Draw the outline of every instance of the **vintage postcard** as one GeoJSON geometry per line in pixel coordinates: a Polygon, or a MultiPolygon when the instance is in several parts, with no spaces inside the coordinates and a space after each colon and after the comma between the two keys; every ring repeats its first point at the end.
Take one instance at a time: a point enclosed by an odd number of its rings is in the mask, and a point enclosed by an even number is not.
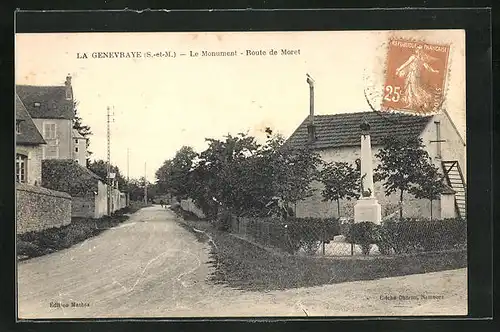
{"type": "Polygon", "coordinates": [[[17,310],[19,319],[230,317],[457,316],[468,315],[467,262],[465,32],[461,30],[388,31],[133,33],[17,33],[15,50],[17,310]]]}

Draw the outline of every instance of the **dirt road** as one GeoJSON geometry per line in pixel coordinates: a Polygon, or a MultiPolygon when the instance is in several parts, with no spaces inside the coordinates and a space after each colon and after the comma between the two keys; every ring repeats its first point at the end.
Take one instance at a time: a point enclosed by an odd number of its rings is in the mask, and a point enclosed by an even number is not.
{"type": "Polygon", "coordinates": [[[206,280],[212,269],[209,259],[209,246],[197,241],[193,234],[178,225],[172,212],[155,206],[138,211],[125,223],[73,247],[56,253],[18,263],[18,310],[20,319],[55,318],[179,317],[236,316],[277,316],[424,315],[467,314],[467,282],[466,269],[369,281],[362,281],[316,287],[267,292],[245,292],[210,283],[206,280]],[[424,299],[422,295],[436,296],[424,299]]]}

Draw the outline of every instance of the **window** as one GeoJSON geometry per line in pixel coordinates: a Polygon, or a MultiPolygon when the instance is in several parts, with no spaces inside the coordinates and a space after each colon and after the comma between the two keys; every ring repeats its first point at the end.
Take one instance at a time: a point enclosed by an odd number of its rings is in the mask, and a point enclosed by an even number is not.
{"type": "Polygon", "coordinates": [[[78,147],[75,147],[75,152],[77,152],[78,154],[79,150],[78,147]]]}
{"type": "Polygon", "coordinates": [[[20,154],[16,154],[16,181],[18,182],[25,183],[27,180],[27,176],[26,172],[27,166],[27,156],[20,154]]]}
{"type": "Polygon", "coordinates": [[[16,122],[16,133],[19,134],[21,133],[20,125],[21,121],[19,120],[17,121],[16,122]]]}
{"type": "Polygon", "coordinates": [[[73,140],[75,141],[75,144],[78,144],[79,143],[78,139],[73,140]]]}
{"type": "Polygon", "coordinates": [[[55,139],[57,136],[56,128],[56,124],[54,123],[44,123],[44,138],[47,139],[55,139]]]}
{"type": "Polygon", "coordinates": [[[436,131],[436,141],[437,145],[436,150],[436,158],[441,158],[441,142],[443,142],[443,140],[441,138],[440,122],[439,121],[435,121],[436,131]]]}

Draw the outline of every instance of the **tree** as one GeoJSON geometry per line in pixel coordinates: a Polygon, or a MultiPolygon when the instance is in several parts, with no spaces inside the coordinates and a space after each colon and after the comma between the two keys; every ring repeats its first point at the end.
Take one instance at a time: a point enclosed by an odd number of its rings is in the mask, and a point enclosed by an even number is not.
{"type": "Polygon", "coordinates": [[[192,171],[195,159],[199,155],[190,147],[184,146],[178,150],[175,156],[172,160],[166,160],[162,166],[156,171],[156,179],[161,192],[165,193],[169,193],[181,199],[187,198],[191,190],[190,173],[192,171]]]}
{"type": "Polygon", "coordinates": [[[293,203],[311,194],[310,182],[315,178],[319,161],[319,156],[309,149],[299,149],[288,146],[280,135],[274,135],[269,129],[267,142],[263,145],[257,144],[255,138],[244,133],[240,133],[234,136],[229,134],[222,139],[207,138],[208,148],[197,155],[193,150],[182,148],[172,160],[167,160],[156,172],[157,182],[161,189],[169,192],[182,198],[191,197],[207,216],[215,216],[220,208],[226,209],[230,214],[238,214],[263,215],[270,211],[269,202],[278,197],[286,203],[293,203]]]}
{"type": "Polygon", "coordinates": [[[251,162],[260,146],[255,142],[255,138],[244,133],[240,133],[235,136],[229,134],[225,136],[225,140],[211,139],[205,139],[209,143],[209,147],[199,155],[199,160],[197,164],[198,174],[198,180],[200,180],[199,175],[203,174],[206,193],[210,195],[213,200],[218,202],[231,213],[238,213],[252,208],[260,197],[254,191],[252,187],[254,178],[252,170],[256,172],[255,164],[251,162]]]}
{"type": "Polygon", "coordinates": [[[127,184],[127,191],[131,200],[134,201],[139,201],[144,199],[144,184],[143,180],[141,183],[141,179],[130,179],[130,180],[127,184]]]}
{"type": "Polygon", "coordinates": [[[272,191],[272,195],[280,197],[284,202],[286,211],[289,209],[289,203],[294,204],[298,201],[312,195],[311,182],[318,177],[317,170],[321,160],[318,154],[306,147],[299,148],[290,146],[281,135],[273,135],[270,130],[268,133],[268,139],[261,154],[265,161],[264,163],[269,167],[270,173],[269,185],[271,185],[272,191]]]}
{"type": "Polygon", "coordinates": [[[340,199],[349,199],[358,197],[360,173],[355,167],[346,162],[333,162],[325,165],[321,172],[321,181],[324,185],[324,189],[322,193],[323,199],[325,201],[337,201],[338,217],[340,217],[340,199]]]}
{"type": "Polygon", "coordinates": [[[385,190],[385,195],[388,196],[395,192],[399,192],[399,209],[400,219],[403,219],[403,194],[410,191],[413,186],[418,184],[425,173],[429,158],[428,152],[424,150],[424,146],[421,138],[417,137],[412,137],[388,136],[382,141],[383,147],[375,156],[381,161],[375,170],[374,181],[384,181],[383,185],[385,190]]]}
{"type": "Polygon", "coordinates": [[[92,134],[91,129],[88,125],[84,125],[82,119],[79,115],[78,110],[78,106],[79,102],[75,100],[73,103],[74,116],[73,123],[73,129],[78,130],[76,131],[86,139],[87,161],[87,167],[90,163],[90,159],[89,158],[92,153],[89,149],[90,144],[90,140],[89,138],[92,134]]]}
{"type": "Polygon", "coordinates": [[[165,194],[170,192],[169,187],[170,189],[170,183],[169,183],[172,164],[172,160],[168,159],[169,160],[165,160],[161,167],[155,172],[156,184],[157,182],[159,192],[165,194]]]}
{"type": "MultiPolygon", "coordinates": [[[[102,160],[95,160],[90,163],[88,167],[94,173],[99,176],[107,182],[107,167],[108,163],[106,161],[102,160]]],[[[116,180],[120,189],[124,189],[128,191],[126,179],[123,177],[118,167],[113,165],[111,165],[110,170],[111,173],[115,173],[116,180]]]]}
{"type": "Polygon", "coordinates": [[[416,185],[408,190],[417,198],[427,199],[430,200],[430,216],[431,220],[433,219],[432,204],[433,201],[438,199],[440,195],[445,187],[443,180],[443,176],[439,172],[438,168],[433,165],[429,160],[428,163],[423,165],[422,170],[422,176],[416,180],[416,185]]]}

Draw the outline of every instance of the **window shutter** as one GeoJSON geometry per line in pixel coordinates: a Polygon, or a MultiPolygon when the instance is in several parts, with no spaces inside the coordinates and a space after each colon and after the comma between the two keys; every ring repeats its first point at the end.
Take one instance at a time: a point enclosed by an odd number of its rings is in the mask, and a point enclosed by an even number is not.
{"type": "Polygon", "coordinates": [[[49,139],[55,139],[57,136],[57,127],[55,123],[44,123],[44,138],[49,139]]]}

